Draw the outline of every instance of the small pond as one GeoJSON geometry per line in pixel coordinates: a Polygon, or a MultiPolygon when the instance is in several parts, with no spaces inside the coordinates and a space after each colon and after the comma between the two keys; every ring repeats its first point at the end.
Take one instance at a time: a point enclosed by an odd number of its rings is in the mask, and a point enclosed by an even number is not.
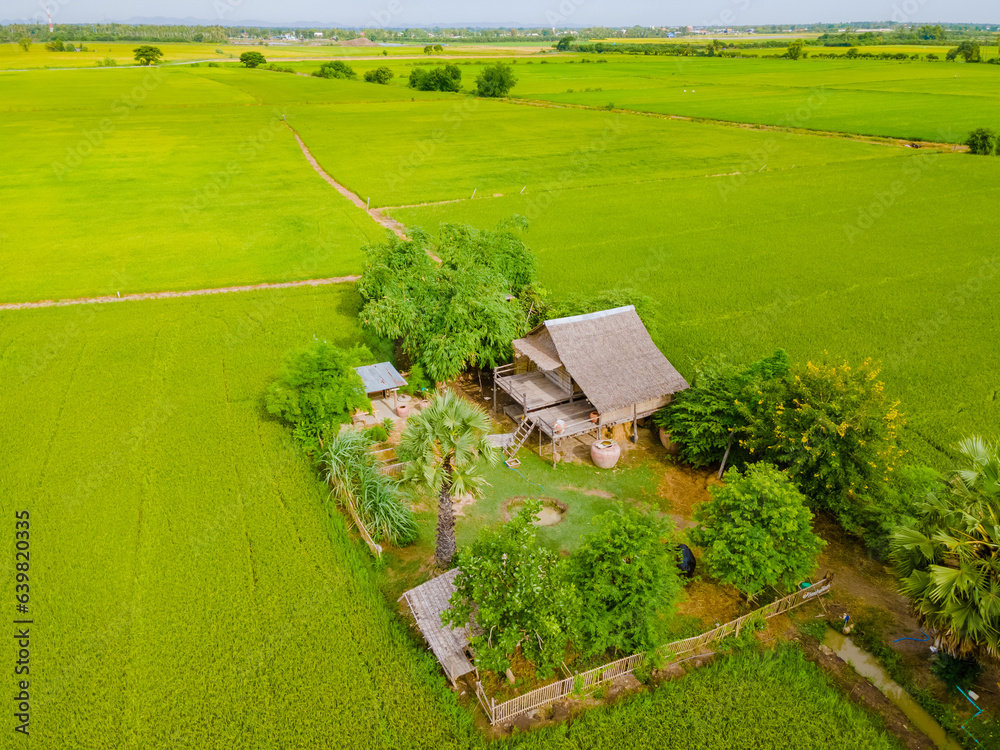
{"type": "MultiPolygon", "coordinates": [[[[569,507],[563,502],[550,498],[539,498],[542,502],[542,507],[533,525],[537,527],[552,526],[561,522],[569,507]]],[[[505,502],[503,507],[504,519],[508,520],[520,512],[524,505],[525,498],[514,498],[505,502]]]]}

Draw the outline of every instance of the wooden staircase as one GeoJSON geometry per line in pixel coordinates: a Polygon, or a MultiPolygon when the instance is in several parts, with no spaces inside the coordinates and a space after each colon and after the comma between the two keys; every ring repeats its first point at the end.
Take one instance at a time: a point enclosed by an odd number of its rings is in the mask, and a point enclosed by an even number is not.
{"type": "Polygon", "coordinates": [[[504,462],[508,467],[513,468],[520,465],[520,461],[516,458],[516,454],[524,444],[536,426],[534,419],[527,415],[518,425],[508,446],[503,449],[506,458],[504,462]]]}

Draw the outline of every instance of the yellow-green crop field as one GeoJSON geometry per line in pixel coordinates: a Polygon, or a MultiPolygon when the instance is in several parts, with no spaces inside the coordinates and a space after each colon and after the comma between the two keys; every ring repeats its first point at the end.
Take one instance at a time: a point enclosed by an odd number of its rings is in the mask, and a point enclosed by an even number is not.
{"type": "MultiPolygon", "coordinates": [[[[687,377],[697,361],[723,352],[742,362],[783,347],[795,358],[878,358],[909,419],[906,442],[921,459],[941,465],[958,437],[979,431],[994,437],[1000,414],[995,362],[1000,358],[1000,261],[995,245],[1000,159],[855,139],[855,132],[960,142],[973,126],[1000,126],[996,66],[822,61],[609,58],[608,64],[581,63],[581,55],[522,57],[513,102],[371,84],[224,66],[18,71],[7,46],[0,57],[0,137],[6,149],[0,193],[0,304],[137,292],[193,290],[358,274],[364,245],[386,231],[312,170],[290,127],[333,178],[412,228],[459,221],[489,228],[514,213],[529,219],[524,239],[538,256],[542,284],[556,294],[635,286],[659,302],[659,346],[687,377]],[[762,123],[844,132],[844,137],[769,130],[762,123]],[[745,123],[738,126],[663,117],[669,114],[745,123]]],[[[340,284],[205,296],[0,311],[0,508],[5,518],[28,508],[32,523],[33,708],[31,741],[14,738],[16,748],[472,748],[489,746],[427,652],[385,592],[397,587],[324,505],[325,490],[282,426],[266,416],[261,399],[287,351],[317,336],[345,346],[362,341],[353,286],[340,284]]],[[[893,747],[878,724],[840,696],[790,648],[768,655],[740,655],[569,726],[502,741],[512,748],[692,747],[893,747]]],[[[401,77],[425,60],[352,62],[358,72],[386,63],[401,77]]],[[[621,493],[640,497],[648,476],[616,479],[621,493]]],[[[459,60],[468,92],[483,60],[459,60]]],[[[12,592],[13,556],[0,563],[2,590],[12,592]]],[[[0,663],[13,663],[14,640],[0,644],[0,663]]],[[[390,343],[369,340],[378,356],[391,356],[390,343]]],[[[319,64],[289,63],[306,74],[319,64]]]]}

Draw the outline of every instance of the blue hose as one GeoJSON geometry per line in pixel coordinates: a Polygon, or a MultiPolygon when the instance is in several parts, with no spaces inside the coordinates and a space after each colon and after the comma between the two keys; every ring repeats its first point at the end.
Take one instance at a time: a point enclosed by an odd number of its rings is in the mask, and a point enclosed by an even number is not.
{"type": "Polygon", "coordinates": [[[902,641],[926,642],[929,641],[929,636],[921,629],[920,631],[924,638],[920,639],[905,637],[897,639],[892,643],[896,643],[902,641]]]}
{"type": "Polygon", "coordinates": [[[983,709],[976,704],[971,699],[962,688],[956,685],[956,689],[977,709],[977,713],[964,722],[961,727],[977,744],[981,744],[979,740],[974,737],[966,728],[966,724],[976,718],[982,713],[983,709]]]}
{"type": "Polygon", "coordinates": [[[539,487],[544,494],[545,488],[541,485],[531,481],[526,478],[519,470],[504,463],[506,467],[519,474],[524,481],[532,485],[539,487]]]}

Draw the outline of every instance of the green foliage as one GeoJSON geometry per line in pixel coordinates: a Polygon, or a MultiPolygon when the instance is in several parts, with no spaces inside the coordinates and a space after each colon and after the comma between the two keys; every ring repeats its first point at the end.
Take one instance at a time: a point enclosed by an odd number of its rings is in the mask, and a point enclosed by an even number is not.
{"type": "Polygon", "coordinates": [[[876,365],[867,359],[858,365],[814,363],[794,366],[783,380],[772,380],[755,402],[752,394],[747,409],[756,416],[748,437],[740,442],[754,457],[783,466],[813,507],[830,511],[848,533],[879,536],[905,513],[907,503],[889,490],[903,452],[898,443],[898,433],[904,421],[898,410],[899,402],[888,399],[876,365]]]}
{"type": "Polygon", "coordinates": [[[542,506],[539,500],[527,500],[519,513],[506,524],[482,531],[473,545],[460,551],[458,557],[459,573],[455,580],[456,591],[450,600],[451,608],[442,612],[442,622],[459,628],[474,619],[476,633],[470,640],[477,667],[501,673],[510,667],[512,657],[519,650],[536,668],[540,677],[551,676],[563,658],[579,603],[568,573],[568,564],[556,554],[538,545],[533,522],[542,506]]]}
{"type": "Polygon", "coordinates": [[[438,495],[438,520],[435,558],[440,566],[448,567],[456,551],[452,497],[465,494],[480,497],[486,484],[483,472],[484,464],[497,464],[500,452],[486,440],[492,429],[490,418],[482,409],[448,390],[434,397],[429,406],[410,416],[400,442],[399,453],[409,458],[402,479],[425,493],[438,495]]]}
{"type": "Polygon", "coordinates": [[[65,51],[65,46],[63,42],[57,37],[45,43],[45,49],[48,51],[65,51]]]}
{"type": "Polygon", "coordinates": [[[571,559],[572,577],[581,598],[580,620],[581,646],[588,654],[599,654],[610,650],[627,655],[656,648],[664,643],[664,629],[682,590],[676,548],[672,543],[673,530],[669,522],[652,513],[644,513],[630,506],[618,505],[615,509],[597,517],[594,521],[596,528],[585,537],[571,559]]]}
{"type": "Polygon", "coordinates": [[[429,379],[424,373],[423,367],[418,363],[414,363],[411,367],[406,377],[407,385],[401,388],[400,391],[408,395],[418,397],[426,394],[434,389],[435,383],[429,379]]]}
{"type": "Polygon", "coordinates": [[[969,147],[971,153],[978,155],[993,155],[998,153],[998,137],[994,130],[987,128],[978,128],[970,132],[965,144],[969,147]]]}
{"type": "Polygon", "coordinates": [[[443,66],[437,66],[428,70],[417,67],[412,70],[408,80],[408,86],[416,90],[427,91],[458,92],[461,87],[461,71],[456,65],[450,64],[443,66]]]}
{"type": "Polygon", "coordinates": [[[32,44],[32,39],[29,37],[20,37],[17,43],[20,48],[25,52],[29,51],[32,44]]]}
{"type": "Polygon", "coordinates": [[[111,56],[106,56],[105,58],[97,60],[96,65],[99,67],[114,67],[118,64],[115,59],[110,57],[111,56]]]}
{"type": "Polygon", "coordinates": [[[384,338],[402,339],[404,350],[433,381],[448,381],[469,366],[493,367],[510,359],[511,341],[526,332],[527,319],[526,286],[534,279],[534,265],[529,251],[511,230],[502,224],[494,232],[445,224],[438,246],[431,248],[424,233],[412,233],[413,240],[405,241],[389,235],[384,243],[366,247],[367,263],[358,288],[365,302],[360,316],[363,325],[384,338]],[[443,260],[439,267],[427,255],[429,249],[443,260]]]}
{"type": "Polygon", "coordinates": [[[931,672],[950,687],[958,686],[967,691],[981,674],[983,668],[975,658],[959,658],[945,652],[939,652],[932,661],[930,667],[931,672]]]}
{"type": "Polygon", "coordinates": [[[312,73],[313,76],[329,79],[355,79],[357,76],[353,68],[343,61],[336,60],[322,64],[319,70],[312,73]]]}
{"type": "Polygon", "coordinates": [[[364,73],[364,79],[366,82],[375,83],[387,86],[394,76],[392,69],[386,66],[380,66],[376,68],[369,70],[364,73]]]}
{"type": "Polygon", "coordinates": [[[499,61],[491,65],[486,66],[477,78],[476,95],[482,97],[506,97],[510,91],[516,84],[518,79],[514,74],[512,66],[499,61]]]}
{"type": "Polygon", "coordinates": [[[562,51],[567,51],[570,47],[570,45],[575,41],[575,37],[571,35],[567,35],[560,38],[560,39],[555,46],[556,49],[562,51]]]}
{"type": "Polygon", "coordinates": [[[948,60],[953,60],[961,56],[966,63],[975,63],[981,61],[981,53],[980,46],[977,42],[970,40],[963,40],[958,46],[948,51],[946,56],[948,60]]]}
{"type": "Polygon", "coordinates": [[[374,539],[378,541],[385,540],[399,546],[409,545],[417,538],[417,527],[411,510],[402,502],[397,482],[380,471],[381,464],[370,449],[372,430],[384,430],[378,425],[363,433],[350,429],[342,430],[330,438],[317,464],[323,478],[331,487],[331,495],[335,495],[343,502],[350,502],[374,539]]]}
{"type": "Polygon", "coordinates": [[[694,518],[700,525],[689,533],[691,541],[704,549],[703,562],[713,576],[736,587],[752,601],[767,587],[788,591],[814,571],[817,558],[825,544],[811,529],[812,516],[805,504],[805,499],[785,473],[765,462],[748,467],[744,474],[734,467],[725,473],[726,485],[710,487],[712,500],[696,507],[694,518]]]}
{"type": "Polygon", "coordinates": [[[948,483],[925,495],[917,504],[915,518],[896,530],[891,540],[893,565],[901,581],[901,591],[910,598],[921,624],[937,630],[946,650],[957,656],[982,653],[995,657],[1000,653],[1000,443],[989,443],[973,436],[958,445],[962,463],[953,473],[948,483]]]}
{"type": "Polygon", "coordinates": [[[350,421],[351,413],[356,409],[370,410],[371,404],[364,391],[363,382],[354,369],[372,358],[371,354],[363,345],[344,350],[325,341],[315,341],[306,347],[292,352],[287,357],[278,380],[267,389],[264,399],[266,411],[295,427],[295,433],[310,450],[322,444],[323,438],[336,432],[340,425],[350,421]]]}
{"type": "Polygon", "coordinates": [[[674,395],[671,404],[653,415],[653,423],[667,431],[680,446],[680,456],[687,462],[700,468],[721,461],[729,445],[730,449],[729,462],[734,465],[744,465],[751,455],[740,446],[740,439],[749,435],[752,424],[758,420],[758,400],[771,381],[784,378],[791,367],[785,350],[779,350],[773,355],[745,367],[739,367],[723,361],[707,362],[697,367],[691,388],[674,395]]]}
{"type": "Polygon", "coordinates": [[[267,61],[262,53],[255,51],[249,51],[241,54],[238,60],[248,68],[254,68],[267,63],[267,61]]]}
{"type": "Polygon", "coordinates": [[[787,59],[796,60],[802,59],[808,55],[805,50],[806,42],[801,39],[792,41],[788,45],[785,57],[789,58],[787,59]]]}
{"type": "Polygon", "coordinates": [[[159,62],[163,56],[163,52],[158,47],[149,45],[142,45],[133,49],[134,59],[142,65],[147,66],[151,64],[159,62]]]}
{"type": "Polygon", "coordinates": [[[367,439],[372,443],[376,444],[384,442],[388,439],[389,433],[383,424],[376,424],[366,429],[364,433],[367,439]]]}
{"type": "Polygon", "coordinates": [[[392,417],[386,417],[381,424],[382,429],[384,430],[387,437],[391,437],[395,430],[396,425],[392,417]]]}

